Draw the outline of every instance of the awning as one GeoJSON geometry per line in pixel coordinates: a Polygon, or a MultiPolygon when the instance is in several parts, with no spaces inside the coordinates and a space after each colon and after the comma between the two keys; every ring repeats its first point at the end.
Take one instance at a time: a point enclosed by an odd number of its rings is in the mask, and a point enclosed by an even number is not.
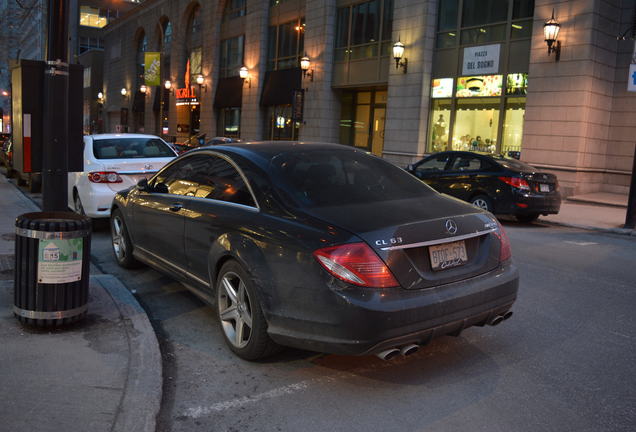
{"type": "Polygon", "coordinates": [[[134,112],[144,112],[145,110],[145,94],[140,91],[136,91],[134,97],[133,101],[132,110],[134,112]]]}
{"type": "Polygon", "coordinates": [[[294,90],[301,88],[301,68],[290,69],[267,72],[261,99],[261,106],[290,105],[293,103],[294,90]]]}
{"type": "Polygon", "coordinates": [[[242,101],[243,79],[237,76],[238,77],[231,77],[219,79],[216,91],[214,103],[214,108],[227,108],[242,107],[242,101]]]}

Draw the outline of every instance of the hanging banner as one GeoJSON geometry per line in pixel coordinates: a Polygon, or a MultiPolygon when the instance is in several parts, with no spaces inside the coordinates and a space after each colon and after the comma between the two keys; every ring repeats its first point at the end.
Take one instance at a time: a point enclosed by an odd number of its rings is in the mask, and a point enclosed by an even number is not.
{"type": "Polygon", "coordinates": [[[144,52],[144,78],[146,86],[157,86],[161,85],[160,78],[160,52],[144,52]]]}

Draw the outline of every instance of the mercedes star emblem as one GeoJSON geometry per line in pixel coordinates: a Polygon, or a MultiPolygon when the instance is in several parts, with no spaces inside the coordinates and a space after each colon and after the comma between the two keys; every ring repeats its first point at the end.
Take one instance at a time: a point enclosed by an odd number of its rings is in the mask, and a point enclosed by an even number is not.
{"type": "Polygon", "coordinates": [[[457,231],[458,228],[456,223],[452,220],[450,219],[446,221],[445,225],[446,229],[449,234],[454,235],[457,231]]]}
{"type": "Polygon", "coordinates": [[[145,170],[149,170],[153,168],[153,165],[149,164],[145,164],[144,167],[145,170]]]}

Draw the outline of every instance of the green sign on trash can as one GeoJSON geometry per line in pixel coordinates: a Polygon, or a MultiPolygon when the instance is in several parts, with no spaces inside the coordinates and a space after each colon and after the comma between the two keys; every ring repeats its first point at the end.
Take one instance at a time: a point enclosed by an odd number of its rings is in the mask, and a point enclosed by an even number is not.
{"type": "Polygon", "coordinates": [[[81,280],[82,272],[83,238],[74,238],[70,239],[39,239],[38,267],[38,283],[53,284],[59,284],[78,281],[81,280]]]}

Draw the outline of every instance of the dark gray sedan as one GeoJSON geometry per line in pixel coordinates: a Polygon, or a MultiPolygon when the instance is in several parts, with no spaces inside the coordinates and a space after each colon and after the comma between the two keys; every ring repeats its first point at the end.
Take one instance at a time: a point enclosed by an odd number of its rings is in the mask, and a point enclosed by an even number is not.
{"type": "Polygon", "coordinates": [[[375,354],[384,359],[412,353],[438,335],[457,335],[471,325],[497,324],[510,316],[518,287],[518,272],[511,260],[510,243],[503,229],[490,213],[440,194],[391,163],[353,148],[334,144],[261,142],[199,148],[174,160],[149,180],[118,193],[113,203],[111,223],[113,249],[118,263],[127,268],[143,262],[176,278],[204,300],[215,306],[228,347],[242,358],[252,360],[270,355],[282,345],[324,352],[356,355],[375,354]]]}

